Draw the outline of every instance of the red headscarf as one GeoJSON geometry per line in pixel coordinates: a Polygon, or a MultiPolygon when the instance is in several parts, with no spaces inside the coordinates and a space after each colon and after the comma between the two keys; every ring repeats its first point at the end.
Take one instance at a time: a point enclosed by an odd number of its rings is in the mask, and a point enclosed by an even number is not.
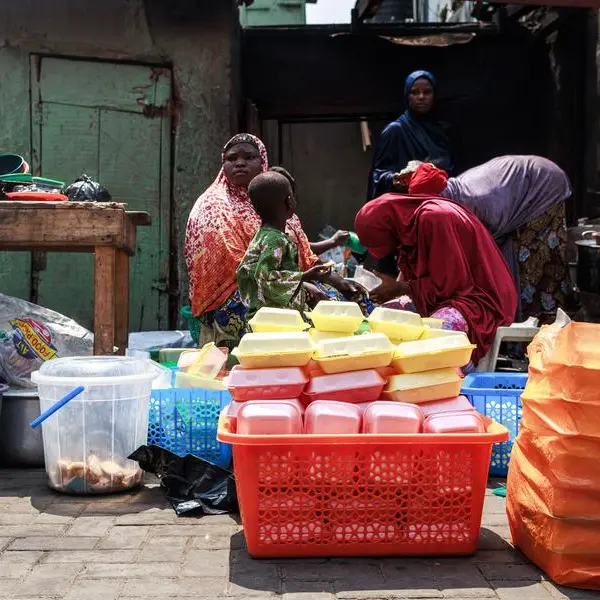
{"type": "Polygon", "coordinates": [[[378,259],[398,250],[400,268],[411,289],[411,297],[421,315],[429,315],[438,309],[447,306],[457,309],[468,321],[470,338],[477,346],[472,359],[477,361],[484,356],[493,342],[497,327],[511,324],[516,310],[517,298],[514,282],[504,258],[490,234],[474,215],[466,209],[448,200],[434,197],[405,196],[397,194],[386,194],[364,205],[355,219],[355,230],[364,246],[378,259]]]}
{"type": "Polygon", "coordinates": [[[422,163],[411,175],[408,186],[408,190],[409,194],[415,194],[438,195],[443,191],[446,186],[448,179],[448,174],[443,170],[438,168],[430,163],[422,163]]]}

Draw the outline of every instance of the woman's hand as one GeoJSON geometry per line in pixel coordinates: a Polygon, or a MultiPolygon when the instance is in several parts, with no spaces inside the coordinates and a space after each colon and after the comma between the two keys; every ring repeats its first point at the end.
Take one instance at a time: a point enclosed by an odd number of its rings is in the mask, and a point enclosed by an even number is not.
{"type": "Polygon", "coordinates": [[[359,284],[355,282],[349,281],[345,279],[341,279],[341,281],[335,283],[336,289],[348,299],[352,301],[357,301],[368,292],[359,284]]]}
{"type": "Polygon", "coordinates": [[[307,303],[312,309],[320,300],[328,300],[327,294],[312,283],[306,282],[302,284],[305,292],[307,296],[307,303]]]}
{"type": "Polygon", "coordinates": [[[392,187],[396,192],[405,193],[408,191],[408,183],[410,179],[410,174],[394,173],[392,180],[392,187]]]}
{"type": "Polygon", "coordinates": [[[384,303],[393,299],[409,293],[409,287],[406,282],[398,281],[394,278],[384,274],[376,272],[375,274],[382,280],[382,284],[377,287],[370,293],[370,297],[375,303],[380,304],[384,303]]]}
{"type": "Polygon", "coordinates": [[[332,236],[331,241],[333,245],[332,247],[337,247],[342,246],[347,243],[350,237],[350,233],[345,230],[339,230],[332,236]]]}
{"type": "Polygon", "coordinates": [[[307,271],[303,273],[302,278],[302,282],[320,281],[324,281],[328,279],[331,274],[333,264],[332,266],[329,262],[328,264],[319,264],[313,267],[307,271]]]}

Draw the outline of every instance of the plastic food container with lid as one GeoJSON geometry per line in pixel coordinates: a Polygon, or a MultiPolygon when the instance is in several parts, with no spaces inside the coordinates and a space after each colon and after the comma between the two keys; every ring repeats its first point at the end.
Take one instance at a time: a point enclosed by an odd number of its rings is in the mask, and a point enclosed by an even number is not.
{"type": "Polygon", "coordinates": [[[474,411],[468,411],[466,412],[455,412],[434,414],[426,418],[423,427],[423,432],[431,434],[466,433],[483,433],[485,430],[484,424],[480,416],[474,411]]]}
{"type": "Polygon", "coordinates": [[[314,346],[307,332],[291,332],[287,333],[249,333],[243,336],[238,347],[231,352],[239,361],[242,367],[250,369],[284,367],[303,367],[308,364],[314,351],[314,346]]]}
{"type": "Polygon", "coordinates": [[[223,349],[219,348],[213,343],[209,343],[199,349],[186,350],[180,354],[177,367],[189,374],[208,378],[209,379],[215,378],[221,371],[227,362],[228,354],[228,349],[223,349]]]}
{"type": "Polygon", "coordinates": [[[357,265],[355,270],[354,277],[354,281],[364,287],[368,292],[372,292],[374,290],[382,284],[382,280],[376,275],[370,271],[366,269],[360,265],[357,265]]]}
{"type": "Polygon", "coordinates": [[[470,343],[467,336],[463,334],[462,336],[449,336],[425,340],[406,342],[399,345],[394,353],[393,364],[398,373],[416,373],[450,367],[456,368],[461,367],[469,363],[473,350],[476,346],[470,343]]]}
{"type": "Polygon", "coordinates": [[[289,402],[266,401],[268,402],[252,401],[244,403],[237,413],[237,433],[241,435],[296,435],[303,433],[303,422],[301,409],[289,402]]]}
{"type": "MultiPolygon", "coordinates": [[[[263,402],[258,400],[248,400],[250,401],[243,402],[231,401],[228,406],[224,409],[224,413],[231,421],[233,431],[237,431],[237,416],[240,410],[245,404],[252,403],[263,402]]],[[[289,404],[298,410],[303,418],[304,415],[304,407],[300,401],[296,399],[280,399],[276,401],[279,404],[289,404]]]]}
{"type": "Polygon", "coordinates": [[[384,334],[365,334],[358,336],[354,336],[323,341],[318,344],[314,359],[325,373],[336,373],[385,367],[390,365],[395,348],[384,334]]]}
{"type": "Polygon", "coordinates": [[[419,404],[449,398],[454,398],[459,395],[462,379],[454,368],[447,368],[420,373],[397,375],[390,378],[382,395],[383,399],[419,404]]]}
{"type": "Polygon", "coordinates": [[[206,389],[220,391],[224,391],[225,387],[222,379],[207,378],[202,376],[188,374],[182,371],[175,371],[175,380],[174,387],[180,389],[206,389]]]}
{"type": "Polygon", "coordinates": [[[384,434],[415,434],[420,432],[422,428],[424,418],[419,406],[412,404],[397,402],[383,402],[372,403],[363,414],[363,433],[384,434]]]}
{"type": "Polygon", "coordinates": [[[420,339],[423,340],[436,338],[456,336],[462,336],[467,335],[461,331],[450,330],[438,328],[434,328],[426,325],[425,324],[423,333],[420,339]]]}
{"type": "Polygon", "coordinates": [[[260,333],[287,332],[301,332],[310,328],[309,324],[305,322],[300,314],[297,310],[263,307],[257,311],[255,315],[249,322],[253,332],[260,333]]]}
{"type": "Polygon", "coordinates": [[[385,381],[375,369],[317,376],[312,378],[305,389],[305,396],[307,401],[324,400],[332,400],[353,403],[371,402],[379,399],[385,385],[385,381]]]}
{"type": "Polygon", "coordinates": [[[77,387],[82,386],[85,390],[45,420],[42,425],[45,460],[50,486],[57,491],[79,494],[95,494],[121,491],[140,485],[144,475],[138,463],[127,458],[135,450],[147,442],[149,404],[153,378],[157,375],[149,361],[127,357],[97,356],[61,358],[45,362],[31,377],[38,386],[40,409],[43,413],[77,387]]]}
{"type": "Polygon", "coordinates": [[[321,341],[331,339],[337,339],[341,337],[345,337],[348,335],[345,333],[325,331],[321,331],[314,328],[309,328],[309,334],[311,338],[315,343],[319,343],[321,341]]]}
{"type": "Polygon", "coordinates": [[[368,318],[369,325],[372,331],[376,333],[382,333],[386,335],[391,339],[402,341],[411,341],[418,340],[423,333],[424,329],[421,316],[413,312],[381,307],[376,307],[368,318]]]}
{"type": "Polygon", "coordinates": [[[347,434],[355,435],[360,433],[361,425],[361,411],[359,407],[349,403],[329,401],[315,401],[308,406],[305,413],[305,433],[318,435],[347,434]]]}
{"type": "Polygon", "coordinates": [[[358,304],[352,302],[330,301],[320,301],[309,315],[314,325],[315,329],[322,331],[343,333],[347,335],[352,334],[358,330],[364,319],[364,316],[358,304]]]}
{"type": "Polygon", "coordinates": [[[225,382],[234,400],[240,402],[251,400],[274,400],[292,398],[297,398],[302,392],[308,379],[302,368],[296,367],[290,367],[267,369],[245,369],[235,366],[225,382]]]}
{"type": "Polygon", "coordinates": [[[435,414],[453,412],[467,412],[475,410],[467,398],[461,395],[455,398],[451,398],[420,404],[420,407],[425,417],[435,414]]]}
{"type": "Polygon", "coordinates": [[[428,327],[432,329],[441,329],[443,326],[444,320],[442,319],[429,317],[426,317],[422,318],[423,325],[428,327]]]}

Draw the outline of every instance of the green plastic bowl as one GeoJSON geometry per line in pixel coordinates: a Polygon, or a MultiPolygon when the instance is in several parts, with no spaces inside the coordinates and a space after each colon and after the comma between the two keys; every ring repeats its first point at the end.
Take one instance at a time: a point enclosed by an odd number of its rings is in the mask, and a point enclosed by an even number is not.
{"type": "Polygon", "coordinates": [[[193,340],[196,344],[199,344],[201,323],[200,319],[196,317],[192,314],[191,306],[187,305],[181,308],[180,313],[183,317],[187,319],[190,333],[193,340]]]}

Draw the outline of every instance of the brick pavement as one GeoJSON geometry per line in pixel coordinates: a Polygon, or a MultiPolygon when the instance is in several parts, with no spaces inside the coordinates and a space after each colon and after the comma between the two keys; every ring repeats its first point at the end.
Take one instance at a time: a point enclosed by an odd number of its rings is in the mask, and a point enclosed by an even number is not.
{"type": "Polygon", "coordinates": [[[487,495],[478,554],[472,557],[439,559],[352,559],[252,560],[244,550],[244,539],[238,520],[230,515],[198,518],[178,518],[165,501],[162,491],[152,483],[133,494],[96,498],[72,497],[55,494],[47,488],[43,471],[0,470],[0,600],[131,600],[236,599],[267,598],[286,600],[382,600],[428,598],[522,600],[599,599],[600,594],[554,587],[539,571],[509,545],[504,499],[487,495]]]}

